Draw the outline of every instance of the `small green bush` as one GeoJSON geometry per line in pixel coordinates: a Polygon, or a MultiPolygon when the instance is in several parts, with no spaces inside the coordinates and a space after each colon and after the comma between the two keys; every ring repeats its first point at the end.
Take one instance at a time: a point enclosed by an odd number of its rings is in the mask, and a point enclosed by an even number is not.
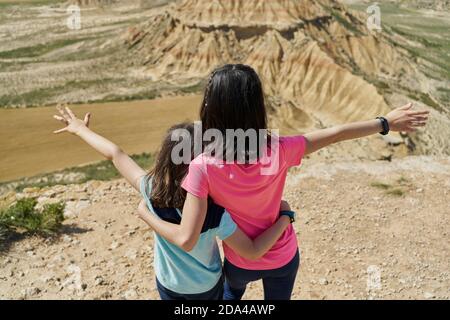
{"type": "Polygon", "coordinates": [[[391,188],[391,185],[385,183],[379,182],[372,182],[371,185],[373,187],[384,190],[387,190],[391,188]]]}
{"type": "Polygon", "coordinates": [[[65,204],[61,202],[46,205],[40,210],[36,210],[37,201],[33,198],[24,198],[19,200],[14,204],[8,208],[0,211],[0,244],[11,234],[17,232],[23,232],[31,234],[36,234],[44,236],[48,236],[54,234],[61,226],[64,219],[63,211],[64,213],[65,204]]]}
{"type": "Polygon", "coordinates": [[[399,197],[404,195],[404,194],[403,190],[399,189],[394,189],[390,190],[386,191],[386,192],[388,195],[399,196],[399,197]]]}
{"type": "Polygon", "coordinates": [[[395,185],[391,185],[386,183],[376,181],[371,183],[370,186],[371,186],[378,189],[383,190],[386,195],[394,196],[398,196],[399,197],[404,195],[408,188],[409,184],[409,180],[402,176],[396,181],[395,185]]]}
{"type": "Polygon", "coordinates": [[[7,238],[8,234],[9,231],[7,227],[1,224],[0,225],[0,247],[1,245],[5,240],[7,238]]]}

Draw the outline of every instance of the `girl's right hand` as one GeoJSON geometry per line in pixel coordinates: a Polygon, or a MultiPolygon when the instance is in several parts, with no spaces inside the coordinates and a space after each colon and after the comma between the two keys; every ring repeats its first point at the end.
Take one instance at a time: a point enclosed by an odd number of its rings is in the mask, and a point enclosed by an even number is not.
{"type": "Polygon", "coordinates": [[[146,201],[143,199],[142,198],[138,206],[138,217],[143,220],[145,221],[146,214],[147,216],[149,212],[146,201]]]}
{"type": "Polygon", "coordinates": [[[57,106],[57,110],[60,112],[60,116],[56,115],[52,116],[57,120],[62,122],[67,126],[63,128],[53,132],[57,134],[64,132],[68,132],[74,134],[78,134],[82,128],[87,128],[89,125],[90,117],[90,113],[86,114],[83,120],[77,118],[70,108],[66,107],[57,106]]]}

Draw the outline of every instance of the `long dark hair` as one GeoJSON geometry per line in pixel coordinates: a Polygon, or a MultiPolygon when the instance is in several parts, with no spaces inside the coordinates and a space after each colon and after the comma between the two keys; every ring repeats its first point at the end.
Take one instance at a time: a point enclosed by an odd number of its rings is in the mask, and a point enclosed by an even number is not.
{"type": "MultiPolygon", "coordinates": [[[[211,74],[206,86],[203,101],[201,106],[200,115],[204,131],[211,129],[218,129],[225,137],[227,129],[242,130],[254,129],[258,133],[261,129],[267,130],[267,118],[264,94],[261,81],[254,69],[249,66],[241,64],[228,64],[214,70],[211,74]]],[[[261,150],[249,150],[247,144],[245,154],[257,152],[258,156],[261,150]]],[[[224,152],[229,146],[224,138],[223,144],[224,152]]],[[[258,144],[260,147],[259,138],[258,134],[258,144]]]]}
{"type": "MultiPolygon", "coordinates": [[[[193,156],[194,144],[194,125],[191,123],[183,123],[171,127],[167,132],[157,156],[154,166],[148,174],[147,177],[147,187],[151,177],[152,179],[152,191],[149,196],[152,201],[153,206],[159,208],[182,208],[186,198],[186,192],[181,186],[182,181],[188,172],[189,164],[184,163],[176,164],[172,161],[172,150],[180,141],[172,141],[172,135],[175,130],[187,130],[191,137],[191,148],[189,158],[190,160],[193,156]]],[[[185,155],[179,154],[182,158],[185,155]]]]}

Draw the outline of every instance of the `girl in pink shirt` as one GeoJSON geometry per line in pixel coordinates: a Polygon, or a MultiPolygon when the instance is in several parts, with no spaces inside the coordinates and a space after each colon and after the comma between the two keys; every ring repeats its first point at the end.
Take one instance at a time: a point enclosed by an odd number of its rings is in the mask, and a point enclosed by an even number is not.
{"type": "MultiPolygon", "coordinates": [[[[256,237],[273,224],[277,219],[287,172],[290,167],[298,166],[305,155],[336,142],[362,137],[378,133],[386,134],[390,131],[411,131],[426,124],[428,111],[413,111],[410,104],[394,110],[384,117],[371,120],[342,125],[298,136],[278,138],[275,134],[266,132],[267,120],[263,91],[259,77],[251,67],[238,64],[219,67],[211,75],[206,88],[200,114],[203,136],[203,150],[191,163],[188,174],[183,182],[182,187],[188,192],[183,210],[181,223],[177,225],[157,221],[151,225],[157,233],[188,251],[192,249],[197,242],[206,213],[208,197],[212,198],[216,204],[225,207],[239,227],[251,238],[256,237]],[[242,144],[242,133],[256,132],[256,146],[250,137],[245,137],[242,144]],[[230,132],[239,133],[234,136],[230,132]]],[[[224,268],[226,280],[225,299],[241,299],[248,282],[263,280],[265,299],[290,299],[299,263],[299,257],[295,230],[290,226],[271,249],[260,259],[253,261],[241,256],[224,244],[225,261],[224,268]]]]}

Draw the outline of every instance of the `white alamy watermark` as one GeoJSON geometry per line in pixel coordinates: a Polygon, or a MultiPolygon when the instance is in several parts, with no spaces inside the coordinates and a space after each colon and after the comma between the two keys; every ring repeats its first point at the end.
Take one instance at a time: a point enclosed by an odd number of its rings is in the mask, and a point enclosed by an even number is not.
{"type": "Polygon", "coordinates": [[[368,7],[366,11],[369,16],[366,23],[368,29],[371,31],[381,32],[382,31],[381,18],[381,10],[378,4],[379,3],[375,3],[368,7]]]}
{"type": "Polygon", "coordinates": [[[367,269],[367,289],[365,289],[369,292],[376,290],[380,290],[381,288],[381,271],[379,267],[375,265],[369,265],[367,269]]]}
{"type": "Polygon", "coordinates": [[[171,160],[175,165],[184,164],[190,164],[193,159],[203,153],[206,161],[211,161],[211,164],[218,165],[237,163],[238,164],[261,164],[261,175],[273,175],[277,173],[279,168],[279,130],[274,130],[260,129],[262,130],[249,129],[245,131],[241,129],[227,129],[225,134],[216,129],[202,130],[202,122],[196,121],[194,124],[194,136],[186,129],[177,129],[172,132],[170,141],[177,142],[171,153],[171,160]]]}
{"type": "Polygon", "coordinates": [[[71,30],[80,30],[81,28],[81,10],[79,6],[75,5],[70,5],[67,9],[66,11],[69,16],[66,21],[66,23],[67,27],[71,30]]]}

